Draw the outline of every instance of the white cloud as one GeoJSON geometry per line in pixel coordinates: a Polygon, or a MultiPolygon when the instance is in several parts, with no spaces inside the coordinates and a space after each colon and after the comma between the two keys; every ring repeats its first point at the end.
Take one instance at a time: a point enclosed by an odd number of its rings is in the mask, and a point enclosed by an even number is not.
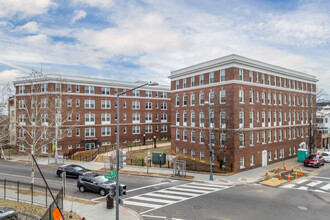
{"type": "Polygon", "coordinates": [[[16,69],[11,69],[13,70],[5,70],[1,72],[0,73],[0,82],[4,83],[6,82],[10,82],[16,79],[16,77],[19,77],[24,75],[21,71],[16,69]]]}
{"type": "Polygon", "coordinates": [[[38,32],[39,29],[38,24],[37,22],[33,21],[26,23],[25,25],[16,27],[16,30],[19,31],[23,31],[27,33],[34,33],[38,32]]]}
{"type": "Polygon", "coordinates": [[[0,8],[0,17],[10,17],[17,16],[21,18],[24,18],[36,15],[47,13],[48,10],[57,6],[58,5],[51,0],[4,0],[6,1],[1,1],[0,8]]]}
{"type": "Polygon", "coordinates": [[[71,20],[71,24],[75,23],[76,21],[81,19],[85,18],[87,14],[86,11],[80,10],[75,10],[73,14],[74,15],[72,19],[71,20]]]}
{"type": "Polygon", "coordinates": [[[81,4],[86,5],[92,7],[96,7],[102,9],[108,9],[114,5],[114,0],[74,0],[73,2],[76,4],[81,4]]]}

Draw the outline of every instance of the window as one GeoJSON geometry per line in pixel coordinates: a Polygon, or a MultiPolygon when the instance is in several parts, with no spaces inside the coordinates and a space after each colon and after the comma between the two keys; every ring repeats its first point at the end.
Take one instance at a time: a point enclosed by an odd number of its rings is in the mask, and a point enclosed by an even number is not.
{"type": "Polygon", "coordinates": [[[256,76],[256,82],[259,82],[259,73],[257,71],[256,76]]]}
{"type": "Polygon", "coordinates": [[[193,94],[191,94],[191,98],[190,99],[192,107],[193,106],[195,105],[195,95],[193,94]]]}
{"type": "Polygon", "coordinates": [[[80,99],[76,99],[76,107],[79,107],[80,105],[80,99]]]}
{"type": "Polygon", "coordinates": [[[202,132],[199,133],[200,141],[198,142],[203,143],[204,143],[204,133],[202,132]]]}
{"type": "Polygon", "coordinates": [[[85,94],[94,94],[94,86],[85,86],[85,94]]]}
{"type": "Polygon", "coordinates": [[[41,120],[43,125],[48,125],[48,114],[41,114],[41,120]]]}
{"type": "Polygon", "coordinates": [[[239,113],[239,128],[244,128],[244,113],[245,112],[241,111],[239,113]]]}
{"type": "Polygon", "coordinates": [[[48,146],[44,145],[42,147],[42,153],[46,154],[47,152],[48,154],[48,146]]]}
{"type": "Polygon", "coordinates": [[[242,81],[243,81],[243,69],[239,69],[239,80],[242,81]]]}
{"type": "Polygon", "coordinates": [[[250,112],[250,128],[253,128],[253,112],[250,112]]]}
{"type": "Polygon", "coordinates": [[[95,128],[85,128],[85,137],[94,137],[95,135],[95,128]]]}
{"type": "MultiPolygon", "coordinates": [[[[145,97],[147,97],[151,98],[152,96],[152,91],[146,90],[145,93],[145,97]]],[[[162,96],[161,98],[163,98],[162,96]]]]}
{"type": "Polygon", "coordinates": [[[220,112],[220,125],[221,127],[219,128],[226,128],[226,112],[220,112]]]}
{"type": "Polygon", "coordinates": [[[242,168],[240,169],[245,168],[244,165],[244,157],[240,157],[240,168],[242,168]]]}
{"type": "Polygon", "coordinates": [[[265,84],[265,76],[266,75],[262,74],[262,84],[265,84]]]}
{"type": "Polygon", "coordinates": [[[195,112],[191,112],[191,126],[195,126],[195,112]]]}
{"type": "Polygon", "coordinates": [[[24,152],[25,152],[25,144],[19,144],[19,151],[24,152]]]}
{"type": "Polygon", "coordinates": [[[279,87],[282,87],[282,78],[280,76],[279,81],[279,87]]]}
{"type": "Polygon", "coordinates": [[[265,141],[265,132],[262,132],[262,142],[264,145],[265,141]]]}
{"type": "Polygon", "coordinates": [[[161,114],[161,122],[166,122],[167,120],[167,114],[161,114]]]}
{"type": "Polygon", "coordinates": [[[200,152],[200,160],[204,160],[204,152],[200,152]]]}
{"type": "Polygon", "coordinates": [[[48,83],[44,83],[42,84],[41,85],[41,92],[48,92],[48,83]]]}
{"type": "Polygon", "coordinates": [[[85,100],[85,108],[91,108],[91,109],[95,108],[95,100],[85,100]]]}
{"type": "Polygon", "coordinates": [[[72,121],[72,114],[70,113],[68,113],[68,121],[72,121]]]}
{"type": "Polygon", "coordinates": [[[209,73],[209,84],[214,83],[214,72],[210,72],[212,73],[209,73]]]}
{"type": "Polygon", "coordinates": [[[256,95],[256,101],[259,102],[259,92],[257,90],[256,95]]]}
{"type": "Polygon", "coordinates": [[[177,80],[176,83],[176,89],[179,89],[179,80],[177,80]]]}
{"type": "Polygon", "coordinates": [[[187,78],[183,79],[183,88],[187,88],[187,79],[185,79],[187,78]]]}
{"type": "Polygon", "coordinates": [[[180,130],[177,129],[176,132],[176,140],[180,140],[180,130]]]}
{"type": "Polygon", "coordinates": [[[224,146],[226,142],[226,134],[222,133],[220,137],[220,142],[221,146],[224,146]]]}
{"type": "MultiPolygon", "coordinates": [[[[23,94],[27,92],[26,91],[25,86],[19,86],[19,94],[23,94]]],[[[32,86],[31,85],[31,87],[32,87],[32,86]]]]}
{"type": "Polygon", "coordinates": [[[183,106],[186,106],[187,104],[187,96],[185,96],[187,95],[183,96],[183,106]]]}
{"type": "Polygon", "coordinates": [[[244,91],[243,90],[239,90],[239,103],[244,103],[244,91]]]}
{"type": "Polygon", "coordinates": [[[140,134],[140,126],[133,126],[133,128],[132,133],[135,134],[140,134]]]}
{"type": "Polygon", "coordinates": [[[140,109],[140,102],[138,101],[133,101],[132,104],[132,109],[140,109]]]}
{"type": "Polygon", "coordinates": [[[80,119],[80,114],[78,112],[76,115],[76,121],[79,121],[80,119]]]}
{"type": "Polygon", "coordinates": [[[251,70],[249,73],[249,81],[252,82],[253,82],[253,72],[251,70]]]}
{"type": "Polygon", "coordinates": [[[101,118],[102,124],[110,124],[111,116],[110,114],[101,114],[101,118]]]}
{"type": "Polygon", "coordinates": [[[214,145],[215,145],[215,134],[213,133],[211,133],[211,144],[214,145]]]}
{"type": "Polygon", "coordinates": [[[55,87],[55,91],[58,92],[62,91],[61,90],[61,84],[57,83],[56,83],[55,87]]]}
{"type": "Polygon", "coordinates": [[[282,130],[279,130],[279,141],[282,141],[282,130]]]}
{"type": "Polygon", "coordinates": [[[134,123],[140,123],[140,114],[136,114],[136,113],[132,115],[133,124],[134,123]]]}
{"type": "Polygon", "coordinates": [[[146,127],[145,125],[145,133],[152,133],[152,126],[151,125],[147,125],[146,127]]]}
{"type": "Polygon", "coordinates": [[[204,85],[204,75],[200,75],[199,78],[199,85],[204,85]]]}
{"type": "Polygon", "coordinates": [[[71,92],[72,90],[71,84],[67,84],[67,92],[71,92]]]}
{"type": "Polygon", "coordinates": [[[273,96],[273,104],[276,105],[277,103],[277,97],[275,93],[273,96]]]}
{"type": "Polygon", "coordinates": [[[265,112],[262,112],[262,127],[266,126],[265,125],[265,112]]]}
{"type": "Polygon", "coordinates": [[[280,93],[278,99],[279,105],[282,105],[282,95],[280,93]]]}
{"type": "MultiPolygon", "coordinates": [[[[167,92],[161,92],[160,95],[161,93],[161,98],[167,98],[167,92]]],[[[156,94],[158,93],[157,91],[156,94]]]]}
{"type": "Polygon", "coordinates": [[[203,127],[204,125],[204,112],[200,112],[199,115],[199,119],[200,127],[203,127]]]}
{"type": "Polygon", "coordinates": [[[274,130],[274,137],[273,135],[274,139],[274,142],[277,142],[277,132],[278,131],[274,130]]]}
{"type": "Polygon", "coordinates": [[[136,90],[136,89],[132,91],[132,95],[135,97],[140,97],[140,90],[136,90]]]}
{"type": "Polygon", "coordinates": [[[67,130],[68,134],[68,137],[72,137],[72,130],[70,129],[67,130]]]}
{"type": "Polygon", "coordinates": [[[34,98],[31,98],[31,107],[32,109],[36,107],[35,106],[36,103],[34,98]]]}
{"type": "Polygon", "coordinates": [[[195,85],[195,77],[193,77],[195,76],[191,77],[191,87],[194,87],[195,85]]]}
{"type": "Polygon", "coordinates": [[[78,85],[74,86],[76,87],[76,92],[80,92],[80,86],[78,85]]]}
{"type": "Polygon", "coordinates": [[[274,82],[274,86],[278,85],[277,84],[276,79],[278,77],[274,76],[273,78],[274,82]]]}
{"type": "Polygon", "coordinates": [[[167,125],[161,125],[161,132],[167,132],[167,125]]]}
{"type": "Polygon", "coordinates": [[[19,109],[24,109],[26,106],[24,98],[23,100],[19,100],[19,109]]]}
{"type": "Polygon", "coordinates": [[[210,92],[209,95],[209,102],[210,104],[214,104],[214,92],[210,92]]]}
{"type": "Polygon", "coordinates": [[[227,91],[223,90],[221,91],[220,92],[220,102],[221,104],[226,103],[226,92],[227,91]]]}
{"type": "Polygon", "coordinates": [[[199,104],[202,105],[204,104],[204,93],[200,93],[199,96],[199,104]]]}
{"type": "Polygon", "coordinates": [[[249,94],[249,99],[251,105],[253,102],[253,91],[250,91],[249,94]]]}
{"type": "Polygon", "coordinates": [[[110,109],[110,106],[111,104],[109,100],[102,100],[101,103],[101,108],[104,109],[110,109]]]}
{"type": "Polygon", "coordinates": [[[106,87],[102,87],[101,90],[101,94],[104,95],[110,95],[110,88],[106,87]]]}
{"type": "Polygon", "coordinates": [[[146,102],[145,105],[145,109],[150,109],[148,110],[152,109],[152,103],[150,102],[146,102]]]}
{"type": "Polygon", "coordinates": [[[265,94],[266,93],[262,92],[262,104],[265,104],[265,94]]]}
{"type": "Polygon", "coordinates": [[[161,103],[161,110],[166,110],[167,108],[167,103],[161,103]]]}
{"type": "Polygon", "coordinates": [[[67,106],[70,107],[72,106],[72,99],[67,99],[67,106]]]}
{"type": "Polygon", "coordinates": [[[187,131],[185,130],[183,130],[183,141],[187,141],[187,131]]]}
{"type": "Polygon", "coordinates": [[[194,158],[195,158],[195,151],[193,150],[191,150],[191,157],[194,158]]]}
{"type": "Polygon", "coordinates": [[[271,93],[268,93],[268,105],[272,104],[271,103],[271,93]]]}
{"type": "Polygon", "coordinates": [[[60,108],[61,106],[61,99],[57,98],[55,100],[55,108],[60,108]]]}
{"type": "Polygon", "coordinates": [[[94,114],[88,113],[90,114],[85,114],[85,124],[87,125],[91,125],[95,124],[95,114],[94,114]]]}
{"type": "Polygon", "coordinates": [[[244,145],[245,147],[244,142],[244,134],[240,134],[239,137],[239,146],[243,147],[244,145]]]}
{"type": "Polygon", "coordinates": [[[268,85],[271,85],[271,77],[272,76],[268,75],[268,85]]]}
{"type": "Polygon", "coordinates": [[[252,132],[250,134],[250,146],[253,146],[254,144],[254,136],[252,132]]]}
{"type": "Polygon", "coordinates": [[[221,82],[225,81],[225,70],[220,70],[220,80],[221,82]]]}
{"type": "Polygon", "coordinates": [[[183,126],[187,126],[187,114],[185,111],[183,114],[183,126]]]}
{"type": "Polygon", "coordinates": [[[176,106],[178,107],[180,104],[179,96],[176,96],[176,106]]]}
{"type": "Polygon", "coordinates": [[[250,166],[254,166],[254,155],[250,155],[250,166]]]}
{"type": "Polygon", "coordinates": [[[180,118],[179,113],[176,113],[176,125],[180,125],[180,118]]]}

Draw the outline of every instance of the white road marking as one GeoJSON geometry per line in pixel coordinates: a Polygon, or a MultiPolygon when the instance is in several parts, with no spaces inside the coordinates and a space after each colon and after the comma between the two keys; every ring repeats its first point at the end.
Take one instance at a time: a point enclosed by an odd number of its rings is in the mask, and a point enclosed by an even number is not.
{"type": "Polygon", "coordinates": [[[161,219],[165,219],[168,217],[163,216],[159,216],[147,215],[142,215],[142,217],[155,218],[161,219]]]}
{"type": "Polygon", "coordinates": [[[321,181],[313,181],[310,183],[306,185],[312,187],[313,187],[323,182],[321,181]]]}
{"type": "Polygon", "coordinates": [[[295,186],[295,184],[288,184],[281,187],[282,188],[291,188],[295,186]]]}
{"type": "Polygon", "coordinates": [[[182,187],[173,187],[175,188],[171,188],[171,190],[176,190],[190,192],[195,192],[199,193],[212,192],[212,191],[207,190],[203,190],[189,189],[182,187]]]}
{"type": "Polygon", "coordinates": [[[313,176],[315,177],[311,177],[313,178],[326,179],[330,180],[330,177],[325,177],[313,176]]]}
{"type": "Polygon", "coordinates": [[[296,189],[303,190],[308,190],[308,187],[302,186],[296,189]]]}
{"type": "Polygon", "coordinates": [[[171,199],[175,199],[179,200],[181,199],[185,199],[186,197],[175,196],[169,195],[159,194],[151,193],[147,193],[149,194],[144,194],[146,195],[156,197],[167,198],[171,199]]]}
{"type": "Polygon", "coordinates": [[[156,208],[162,206],[160,205],[156,205],[148,203],[143,203],[131,201],[124,200],[124,205],[128,205],[139,206],[151,208],[156,208]]]}
{"type": "Polygon", "coordinates": [[[213,191],[218,189],[212,188],[208,187],[210,188],[197,186],[191,185],[185,185],[185,188],[202,189],[202,190],[213,191]]]}
{"type": "Polygon", "coordinates": [[[174,201],[166,200],[162,199],[158,199],[147,197],[142,197],[136,196],[132,199],[136,200],[149,201],[151,202],[164,203],[166,204],[176,202],[174,201]]]}
{"type": "Polygon", "coordinates": [[[225,188],[228,186],[226,185],[221,185],[209,184],[199,183],[193,182],[189,184],[192,185],[207,186],[217,188],[225,188]]]}
{"type": "Polygon", "coordinates": [[[329,190],[330,188],[330,183],[321,187],[320,188],[320,189],[325,190],[329,190]]]}
{"type": "Polygon", "coordinates": [[[170,187],[169,189],[159,191],[157,192],[161,192],[167,194],[182,195],[187,196],[191,196],[200,195],[198,194],[188,193],[177,191],[171,191],[170,187]]]}
{"type": "Polygon", "coordinates": [[[307,179],[301,179],[297,181],[294,182],[297,184],[301,184],[309,180],[307,179]]]}

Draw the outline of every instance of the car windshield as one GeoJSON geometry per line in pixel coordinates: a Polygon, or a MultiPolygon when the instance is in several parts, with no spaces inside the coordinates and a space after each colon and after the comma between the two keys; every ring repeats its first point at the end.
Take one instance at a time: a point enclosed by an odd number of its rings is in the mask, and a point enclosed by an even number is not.
{"type": "Polygon", "coordinates": [[[82,167],[73,167],[74,170],[79,171],[84,170],[82,167]]]}
{"type": "Polygon", "coordinates": [[[308,156],[308,158],[306,159],[313,160],[318,160],[318,157],[312,156],[308,156]]]}
{"type": "Polygon", "coordinates": [[[95,178],[96,182],[100,184],[103,183],[109,182],[110,181],[103,176],[99,176],[95,178]]]}

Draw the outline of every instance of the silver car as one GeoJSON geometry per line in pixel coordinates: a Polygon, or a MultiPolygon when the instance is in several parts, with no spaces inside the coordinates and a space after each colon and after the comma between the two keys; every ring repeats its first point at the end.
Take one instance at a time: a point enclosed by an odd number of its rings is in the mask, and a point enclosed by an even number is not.
{"type": "Polygon", "coordinates": [[[326,162],[330,163],[330,152],[322,152],[322,154],[321,154],[323,157],[325,162],[326,162]]]}

